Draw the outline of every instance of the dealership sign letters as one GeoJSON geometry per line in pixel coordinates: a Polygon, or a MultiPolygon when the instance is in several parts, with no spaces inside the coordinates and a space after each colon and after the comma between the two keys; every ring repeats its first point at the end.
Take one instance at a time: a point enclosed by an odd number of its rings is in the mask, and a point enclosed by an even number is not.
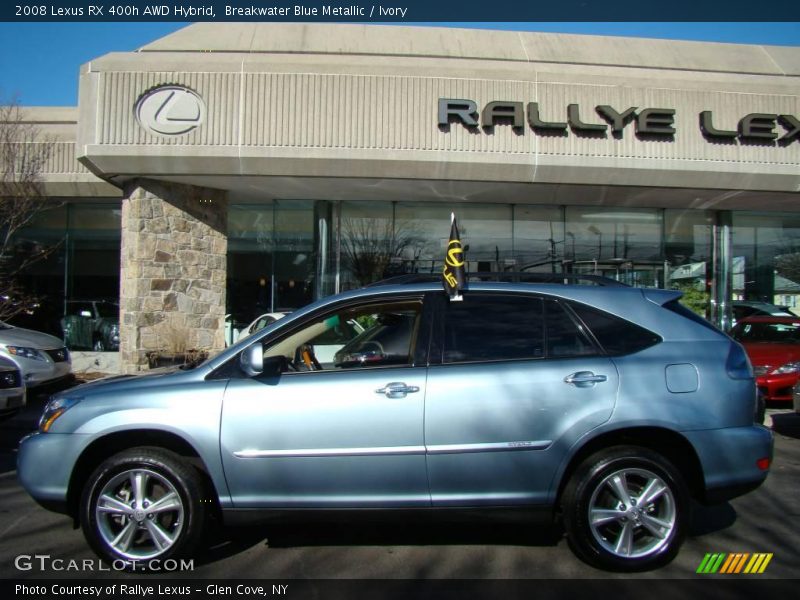
{"type": "MultiPolygon", "coordinates": [[[[676,134],[674,109],[628,107],[622,111],[607,105],[594,106],[594,111],[603,122],[591,122],[591,118],[583,118],[579,104],[569,104],[566,109],[564,121],[548,121],[540,117],[539,102],[528,102],[526,107],[522,102],[504,101],[493,101],[486,104],[481,111],[474,100],[440,98],[438,106],[438,124],[446,131],[452,123],[459,123],[468,128],[482,127],[488,134],[498,125],[510,126],[519,131],[524,131],[526,124],[536,133],[542,135],[568,135],[569,129],[578,135],[604,137],[609,130],[614,138],[622,138],[626,127],[632,124],[636,136],[645,139],[653,137],[670,139],[676,134]]],[[[800,139],[800,121],[796,116],[785,114],[753,113],[743,116],[736,124],[736,129],[725,129],[716,122],[712,111],[702,111],[698,117],[700,131],[708,141],[738,140],[745,143],[767,143],[777,141],[778,145],[783,146],[800,139]]]]}

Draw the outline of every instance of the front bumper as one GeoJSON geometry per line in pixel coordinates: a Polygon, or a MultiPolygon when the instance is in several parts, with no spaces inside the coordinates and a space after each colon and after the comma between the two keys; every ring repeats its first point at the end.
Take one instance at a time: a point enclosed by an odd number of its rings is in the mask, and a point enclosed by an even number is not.
{"type": "Polygon", "coordinates": [[[26,391],[24,387],[19,387],[15,388],[0,388],[0,413],[4,413],[21,409],[26,403],[26,391]]]}
{"type": "Polygon", "coordinates": [[[48,433],[35,432],[22,439],[19,446],[17,461],[17,476],[24,489],[40,504],[49,510],[68,513],[68,492],[70,479],[79,456],[91,439],[89,435],[48,433]]]}
{"type": "Polygon", "coordinates": [[[751,426],[683,432],[696,451],[703,470],[705,487],[703,500],[709,504],[723,502],[743,494],[756,488],[762,484],[768,475],[768,470],[762,470],[756,462],[767,457],[772,462],[774,439],[770,430],[760,425],[751,426]]]}
{"type": "Polygon", "coordinates": [[[756,384],[758,388],[764,395],[765,399],[769,402],[792,402],[792,390],[794,386],[798,381],[798,373],[789,373],[777,375],[765,375],[759,376],[756,380],[756,384]]]}

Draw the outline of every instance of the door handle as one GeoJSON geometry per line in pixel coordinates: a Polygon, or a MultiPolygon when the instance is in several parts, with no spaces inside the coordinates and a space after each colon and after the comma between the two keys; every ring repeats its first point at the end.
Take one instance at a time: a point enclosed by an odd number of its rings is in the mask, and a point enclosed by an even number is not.
{"type": "Polygon", "coordinates": [[[420,388],[417,386],[409,386],[402,382],[390,382],[384,387],[375,390],[375,393],[386,395],[387,398],[401,398],[406,397],[406,394],[418,392],[420,388]]]}
{"type": "Polygon", "coordinates": [[[591,387],[598,383],[607,381],[607,376],[603,375],[597,375],[590,371],[581,371],[569,375],[564,378],[564,382],[571,385],[575,385],[577,387],[591,387]]]}

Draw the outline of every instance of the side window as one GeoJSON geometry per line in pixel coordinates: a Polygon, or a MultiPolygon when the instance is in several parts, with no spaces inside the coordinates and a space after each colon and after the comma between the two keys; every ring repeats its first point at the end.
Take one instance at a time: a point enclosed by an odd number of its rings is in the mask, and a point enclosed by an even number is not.
{"type": "Polygon", "coordinates": [[[306,323],[299,329],[265,349],[265,357],[285,356],[288,372],[303,371],[331,370],[410,365],[422,312],[422,301],[410,300],[361,305],[330,313],[306,323]]]}
{"type": "Polygon", "coordinates": [[[543,304],[541,298],[519,295],[485,294],[466,294],[461,302],[449,302],[445,314],[443,362],[448,363],[544,358],[544,329],[543,304]]]}
{"type": "Polygon", "coordinates": [[[560,303],[554,300],[545,300],[546,310],[547,338],[547,358],[564,358],[597,355],[599,351],[576,321],[565,309],[560,303]]]}
{"type": "Polygon", "coordinates": [[[570,307],[588,328],[608,355],[617,356],[634,353],[654,345],[662,341],[659,336],[650,331],[621,318],[579,303],[569,303],[570,307]]]}
{"type": "Polygon", "coordinates": [[[274,317],[266,316],[262,316],[251,328],[250,333],[253,333],[259,331],[275,321],[274,317]]]}

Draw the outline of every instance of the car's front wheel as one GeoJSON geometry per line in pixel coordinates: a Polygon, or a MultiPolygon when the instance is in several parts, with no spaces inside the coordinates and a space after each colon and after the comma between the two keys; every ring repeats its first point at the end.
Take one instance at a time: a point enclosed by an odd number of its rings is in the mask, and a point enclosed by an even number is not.
{"type": "Polygon", "coordinates": [[[81,501],[81,522],[85,537],[95,552],[114,566],[123,565],[127,568],[147,568],[155,558],[161,561],[186,555],[199,542],[205,517],[202,480],[196,470],[174,453],[158,448],[141,447],[124,451],[109,458],[94,471],[85,485],[81,501]]]}
{"type": "Polygon", "coordinates": [[[577,554],[593,565],[613,570],[632,571],[651,569],[669,562],[676,554],[686,534],[689,521],[689,500],[687,488],[680,474],[666,458],[648,449],[631,446],[619,446],[596,453],[583,462],[577,470],[565,489],[562,502],[565,528],[570,542],[577,554]]]}

